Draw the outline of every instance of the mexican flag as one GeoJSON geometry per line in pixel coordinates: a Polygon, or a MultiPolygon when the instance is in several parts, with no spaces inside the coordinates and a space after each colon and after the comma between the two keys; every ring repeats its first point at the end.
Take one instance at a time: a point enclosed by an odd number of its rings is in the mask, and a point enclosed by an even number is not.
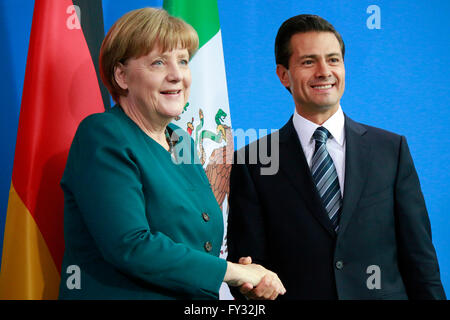
{"type": "MultiPolygon", "coordinates": [[[[227,225],[229,185],[229,177],[233,154],[233,143],[224,60],[219,18],[217,0],[164,0],[163,6],[171,15],[181,18],[195,28],[199,36],[199,49],[190,62],[192,77],[191,94],[183,113],[173,122],[190,133],[195,142],[199,157],[206,172],[216,198],[223,212],[225,231],[227,225]]],[[[220,299],[233,299],[226,284],[223,284],[220,293],[220,299]]],[[[226,238],[226,232],[220,254],[223,259],[227,257],[226,238]]]]}

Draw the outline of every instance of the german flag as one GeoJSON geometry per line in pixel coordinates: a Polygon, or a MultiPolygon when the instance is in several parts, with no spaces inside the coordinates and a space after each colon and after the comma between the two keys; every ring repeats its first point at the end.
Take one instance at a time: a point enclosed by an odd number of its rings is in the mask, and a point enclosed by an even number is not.
{"type": "Polygon", "coordinates": [[[63,193],[59,185],[64,169],[70,145],[80,121],[90,114],[103,111],[109,107],[109,95],[99,80],[98,59],[101,42],[104,36],[103,17],[101,0],[36,0],[34,10],[20,114],[11,185],[8,203],[0,278],[0,299],[57,299],[58,293],[61,271],[61,264],[64,251],[63,224],[63,193]]]}

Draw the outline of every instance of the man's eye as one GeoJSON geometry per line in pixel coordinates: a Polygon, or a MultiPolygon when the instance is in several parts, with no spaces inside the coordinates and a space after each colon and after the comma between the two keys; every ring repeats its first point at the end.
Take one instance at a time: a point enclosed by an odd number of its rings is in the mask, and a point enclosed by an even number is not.
{"type": "Polygon", "coordinates": [[[311,60],[306,60],[301,63],[304,65],[310,65],[314,62],[311,60]]]}
{"type": "Polygon", "coordinates": [[[339,58],[332,58],[331,57],[330,62],[334,63],[338,63],[340,61],[339,58]]]}

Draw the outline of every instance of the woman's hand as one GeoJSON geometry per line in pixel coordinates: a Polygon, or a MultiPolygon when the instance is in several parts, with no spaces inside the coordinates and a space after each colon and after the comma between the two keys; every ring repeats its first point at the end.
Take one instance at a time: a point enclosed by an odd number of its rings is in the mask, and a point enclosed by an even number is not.
{"type": "Polygon", "coordinates": [[[251,257],[241,258],[238,264],[228,262],[227,269],[224,280],[229,286],[239,286],[241,293],[252,299],[267,299],[274,300],[280,294],[284,294],[286,291],[278,276],[273,272],[257,264],[252,264],[251,257]]]}

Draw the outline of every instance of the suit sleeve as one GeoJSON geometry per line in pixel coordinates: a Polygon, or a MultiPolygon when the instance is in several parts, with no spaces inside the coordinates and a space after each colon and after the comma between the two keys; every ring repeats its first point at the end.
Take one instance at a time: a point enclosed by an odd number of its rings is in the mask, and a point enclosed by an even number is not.
{"type": "MultiPolygon", "coordinates": [[[[253,179],[252,178],[248,166],[237,161],[239,152],[235,152],[235,160],[231,170],[230,179],[230,188],[229,209],[227,234],[228,260],[237,263],[239,258],[250,256],[254,262],[268,268],[267,239],[265,226],[264,215],[253,179]]],[[[234,296],[238,299],[242,297],[237,288],[230,288],[234,296]]]]}
{"type": "Polygon", "coordinates": [[[163,233],[150,229],[146,215],[144,196],[142,190],[140,172],[119,125],[107,124],[94,120],[81,124],[74,142],[74,156],[71,160],[72,189],[84,221],[104,259],[129,276],[158,286],[185,293],[194,297],[210,296],[216,298],[226,270],[226,261],[222,259],[188,247],[182,243],[176,243],[163,233]]]}
{"type": "Polygon", "coordinates": [[[405,137],[401,137],[398,173],[395,186],[395,208],[397,223],[397,233],[399,252],[399,263],[405,285],[410,299],[446,299],[440,278],[439,268],[436,253],[432,242],[430,222],[421,190],[419,181],[405,137]]]}

